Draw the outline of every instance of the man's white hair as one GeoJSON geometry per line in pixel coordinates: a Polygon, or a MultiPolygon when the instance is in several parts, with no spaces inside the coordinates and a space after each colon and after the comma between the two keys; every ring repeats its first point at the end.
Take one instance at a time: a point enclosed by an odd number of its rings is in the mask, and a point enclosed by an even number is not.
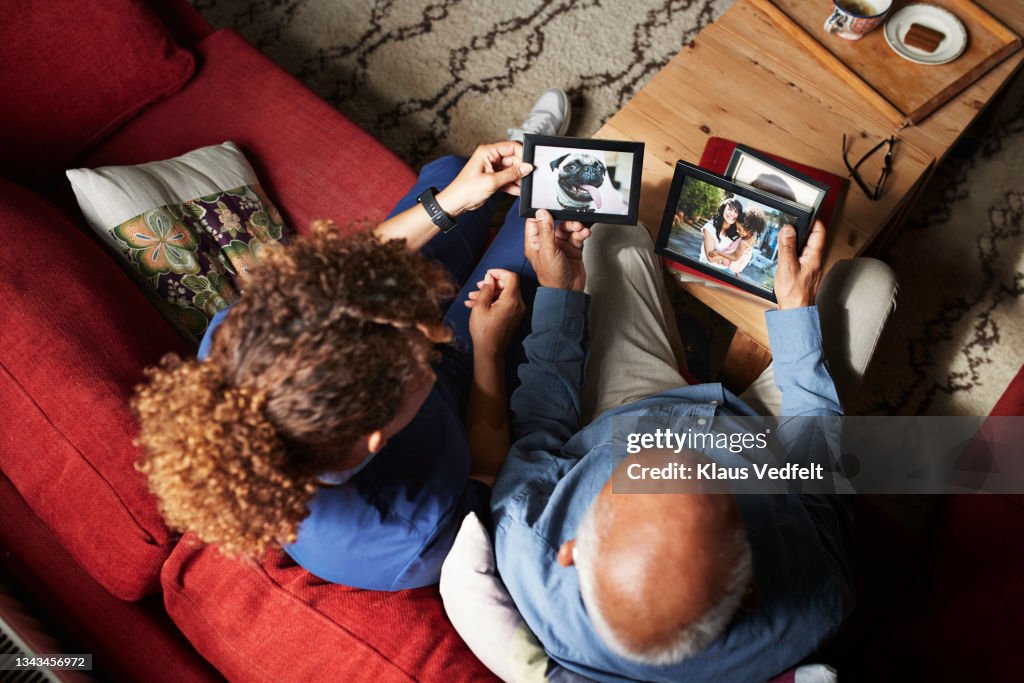
{"type": "Polygon", "coordinates": [[[628,660],[648,665],[667,666],[679,663],[699,653],[719,636],[730,622],[742,601],[753,576],[752,554],[745,530],[740,527],[733,536],[733,555],[736,559],[724,595],[697,620],[683,627],[667,645],[638,651],[625,644],[617,635],[604,617],[595,586],[600,545],[604,538],[602,518],[611,513],[601,511],[606,507],[595,502],[584,517],[577,531],[575,561],[582,598],[595,629],[606,646],[620,656],[628,660]]]}

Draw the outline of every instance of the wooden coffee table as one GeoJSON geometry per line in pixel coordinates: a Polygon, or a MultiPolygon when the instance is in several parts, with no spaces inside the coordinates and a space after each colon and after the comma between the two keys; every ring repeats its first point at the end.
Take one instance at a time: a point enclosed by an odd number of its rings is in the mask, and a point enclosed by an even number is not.
{"type": "MultiPolygon", "coordinates": [[[[918,125],[902,129],[846,83],[827,72],[816,57],[793,42],[753,0],[738,0],[720,19],[703,30],[692,45],[686,47],[596,133],[595,138],[637,140],[646,142],[640,218],[656,236],[677,159],[697,163],[709,137],[720,136],[846,177],[841,154],[842,134],[854,137],[853,154],[865,151],[879,141],[897,135],[893,170],[880,201],[871,201],[852,183],[830,228],[825,267],[863,253],[875,240],[898,227],[938,163],[1024,61],[1024,52],[1017,52],[918,125]]],[[[724,368],[733,385],[745,384],[755,378],[770,360],[764,314],[773,305],[723,288],[685,282],[682,287],[738,327],[724,368]]],[[[1024,32],[1024,17],[1018,0],[986,0],[980,4],[1020,35],[1024,32]]]]}

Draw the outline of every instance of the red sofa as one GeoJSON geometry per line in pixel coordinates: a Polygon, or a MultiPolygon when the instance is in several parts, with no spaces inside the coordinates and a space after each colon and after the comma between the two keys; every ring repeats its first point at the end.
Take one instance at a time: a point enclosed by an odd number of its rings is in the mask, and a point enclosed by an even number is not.
{"type": "MultiPolygon", "coordinates": [[[[1020,681],[1022,674],[1019,634],[1024,632],[1024,583],[1019,579],[1024,557],[1024,495],[958,495],[928,500],[910,496],[895,501],[864,496],[858,502],[858,537],[857,580],[859,605],[831,657],[849,680],[894,681],[1020,681]],[[892,515],[891,510],[901,507],[925,518],[925,523],[907,524],[910,515],[892,515]]],[[[1022,366],[990,413],[994,417],[1024,416],[1024,370],[1022,366]]],[[[1020,434],[1019,427],[1002,433],[1020,434]]]]}
{"type": "Polygon", "coordinates": [[[242,148],[291,228],[302,231],[314,217],[331,217],[343,224],[380,220],[415,179],[412,169],[231,31],[214,31],[185,0],[92,0],[88,3],[32,3],[0,26],[0,53],[5,85],[0,116],[0,233],[0,407],[0,569],[66,633],[76,652],[91,652],[102,679],[177,681],[495,680],[459,639],[445,617],[436,588],[385,594],[330,585],[313,577],[278,552],[260,565],[230,560],[166,529],[140,474],[133,469],[135,428],[126,403],[144,368],[169,351],[195,353],[157,313],[85,226],[62,172],[67,167],[138,163],[176,156],[198,147],[232,140],[242,148]]]}
{"type": "MultiPolygon", "coordinates": [[[[356,590],[322,583],[277,552],[258,565],[231,560],[165,529],[141,477],[134,468],[133,426],[126,400],[145,368],[167,351],[193,352],[153,310],[131,280],[89,235],[62,173],[65,167],[139,163],[178,155],[197,147],[232,140],[241,146],[290,226],[301,231],[315,216],[353,222],[378,220],[412,182],[412,170],[231,31],[213,31],[185,0],[92,0],[88,3],[31,3],[0,25],[0,60],[5,78],[0,116],[0,420],[0,568],[68,637],[77,652],[91,652],[103,679],[156,681],[479,680],[494,680],[451,629],[434,588],[390,594],[356,590]]],[[[1019,544],[1005,544],[1001,534],[1024,532],[1020,500],[1005,497],[954,498],[938,516],[932,540],[911,545],[868,511],[859,531],[868,561],[862,565],[862,621],[837,657],[852,671],[887,679],[885,672],[922,671],[911,658],[893,669],[894,650],[939,663],[937,671],[976,672],[974,656],[987,660],[986,676],[1012,672],[1012,637],[1000,636],[999,616],[1010,634],[1020,631],[1021,595],[1007,588],[1020,564],[1019,544]],[[878,548],[915,548],[916,568],[932,577],[923,590],[906,591],[888,581],[889,558],[878,548]],[[963,650],[987,642],[987,653],[963,650]],[[941,618],[955,607],[958,621],[941,618]]],[[[1024,376],[1017,377],[1001,413],[1021,414],[1024,376]]]]}

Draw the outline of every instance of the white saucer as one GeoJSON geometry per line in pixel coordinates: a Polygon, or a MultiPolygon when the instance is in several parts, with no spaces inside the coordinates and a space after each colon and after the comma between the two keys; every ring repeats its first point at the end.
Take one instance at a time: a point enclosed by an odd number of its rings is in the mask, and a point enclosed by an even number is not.
{"type": "Polygon", "coordinates": [[[938,6],[927,4],[913,4],[904,7],[892,14],[885,23],[884,36],[890,47],[900,56],[913,62],[929,65],[945,64],[958,58],[967,47],[967,32],[961,21],[950,12],[938,6]],[[932,53],[904,44],[904,37],[914,23],[942,32],[946,36],[932,53]]]}

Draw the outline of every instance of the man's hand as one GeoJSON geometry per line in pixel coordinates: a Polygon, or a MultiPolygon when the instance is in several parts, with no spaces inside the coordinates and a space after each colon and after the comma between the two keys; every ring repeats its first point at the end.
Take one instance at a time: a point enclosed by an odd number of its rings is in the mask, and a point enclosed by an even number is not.
{"type": "Polygon", "coordinates": [[[578,291],[583,291],[586,277],[582,256],[583,244],[592,232],[578,221],[565,221],[555,227],[552,215],[546,210],[538,209],[535,218],[526,220],[524,252],[538,276],[540,286],[578,291]]]}
{"type": "Polygon", "coordinates": [[[502,269],[490,269],[478,285],[481,289],[469,293],[465,305],[472,308],[469,323],[469,328],[474,347],[474,355],[502,356],[525,311],[525,306],[519,291],[518,275],[510,271],[502,269]]]}
{"type": "Polygon", "coordinates": [[[795,227],[786,224],[780,231],[778,239],[778,265],[775,280],[775,292],[780,310],[810,306],[814,303],[816,292],[821,279],[822,259],[825,242],[825,228],[821,221],[815,221],[807,242],[801,255],[797,257],[797,237],[795,227]]]}
{"type": "Polygon", "coordinates": [[[519,196],[521,179],[533,171],[533,166],[522,162],[522,143],[508,141],[478,146],[458,176],[441,192],[437,195],[437,200],[443,210],[453,217],[478,208],[488,199],[499,191],[519,196]]]}

